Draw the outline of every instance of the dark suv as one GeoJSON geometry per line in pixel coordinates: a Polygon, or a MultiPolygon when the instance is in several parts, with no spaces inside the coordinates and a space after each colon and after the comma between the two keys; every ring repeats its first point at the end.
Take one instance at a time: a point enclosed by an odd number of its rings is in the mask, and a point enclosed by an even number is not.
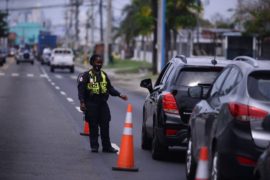
{"type": "Polygon", "coordinates": [[[205,60],[201,59],[195,60],[188,60],[183,56],[176,56],[164,67],[157,80],[153,89],[151,80],[149,79],[142,80],[141,87],[147,88],[150,93],[146,98],[143,108],[143,115],[141,147],[144,149],[152,149],[152,155],[153,159],[160,159],[165,151],[166,152],[169,146],[180,146],[186,149],[187,141],[188,120],[194,106],[199,100],[188,97],[188,93],[187,92],[189,87],[198,85],[206,87],[209,87],[217,76],[222,70],[226,64],[224,60],[222,63],[215,60],[205,60]]]}
{"type": "Polygon", "coordinates": [[[187,153],[186,170],[188,179],[193,179],[198,159],[199,149],[203,146],[207,146],[209,150],[210,171],[211,179],[217,180],[226,179],[240,180],[255,179],[253,172],[259,156],[268,145],[270,141],[270,61],[259,61],[249,57],[241,56],[234,59],[231,64],[227,66],[215,81],[211,88],[206,96],[202,95],[203,87],[193,87],[189,88],[189,95],[194,98],[204,98],[194,108],[189,122],[190,128],[190,136],[187,153]]]}

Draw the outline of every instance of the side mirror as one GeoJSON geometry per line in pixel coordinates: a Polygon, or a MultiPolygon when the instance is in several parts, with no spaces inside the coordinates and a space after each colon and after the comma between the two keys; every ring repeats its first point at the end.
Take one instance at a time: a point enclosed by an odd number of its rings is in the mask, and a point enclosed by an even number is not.
{"type": "Polygon", "coordinates": [[[153,92],[153,88],[151,79],[145,79],[141,81],[140,86],[141,87],[148,89],[150,93],[153,92]]]}
{"type": "Polygon", "coordinates": [[[203,97],[203,87],[199,86],[194,86],[196,87],[189,87],[188,90],[188,95],[193,98],[202,99],[203,97]]]}

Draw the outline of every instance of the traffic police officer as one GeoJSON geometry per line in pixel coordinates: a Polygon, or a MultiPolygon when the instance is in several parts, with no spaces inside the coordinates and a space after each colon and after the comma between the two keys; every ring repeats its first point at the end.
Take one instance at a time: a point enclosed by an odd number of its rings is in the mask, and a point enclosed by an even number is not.
{"type": "Polygon", "coordinates": [[[84,72],[79,78],[78,89],[78,94],[80,102],[80,109],[85,113],[86,119],[89,123],[90,133],[90,146],[92,152],[98,152],[99,145],[98,141],[99,127],[100,129],[100,133],[102,142],[103,152],[115,153],[118,151],[111,146],[109,134],[109,122],[111,118],[109,107],[107,101],[110,95],[119,97],[124,100],[128,100],[126,95],[122,95],[112,86],[110,81],[106,73],[101,70],[103,63],[102,56],[95,54],[90,58],[90,63],[93,68],[88,71],[84,72]]]}

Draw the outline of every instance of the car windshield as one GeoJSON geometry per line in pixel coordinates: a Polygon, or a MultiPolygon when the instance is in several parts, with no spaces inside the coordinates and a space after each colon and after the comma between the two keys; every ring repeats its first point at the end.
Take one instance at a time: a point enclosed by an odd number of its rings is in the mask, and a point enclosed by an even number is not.
{"type": "Polygon", "coordinates": [[[248,91],[251,97],[260,100],[269,101],[270,99],[270,71],[258,71],[250,74],[248,78],[248,91]]]}
{"type": "Polygon", "coordinates": [[[215,79],[220,72],[221,72],[222,68],[208,69],[188,68],[183,70],[182,70],[176,80],[176,85],[179,86],[185,86],[189,87],[196,86],[199,84],[212,84],[215,79]]]}

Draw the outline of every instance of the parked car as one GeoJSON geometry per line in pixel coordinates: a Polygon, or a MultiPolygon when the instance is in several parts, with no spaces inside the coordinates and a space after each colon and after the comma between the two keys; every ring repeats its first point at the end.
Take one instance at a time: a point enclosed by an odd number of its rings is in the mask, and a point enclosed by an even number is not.
{"type": "Polygon", "coordinates": [[[50,65],[51,53],[51,49],[47,48],[44,48],[42,54],[41,60],[41,64],[45,64],[50,65]]]}
{"type": "Polygon", "coordinates": [[[34,62],[34,58],[35,59],[33,54],[30,48],[25,47],[21,47],[21,49],[20,47],[16,56],[16,62],[17,64],[22,63],[31,63],[33,66],[34,62]]]}
{"type": "Polygon", "coordinates": [[[239,56],[234,59],[231,64],[227,66],[215,81],[207,95],[203,95],[203,87],[197,86],[189,88],[189,93],[190,97],[202,99],[194,108],[189,123],[189,129],[190,133],[186,158],[186,171],[188,179],[193,179],[195,172],[198,159],[199,149],[203,146],[207,146],[209,151],[210,171],[211,178],[216,180],[225,179],[241,180],[256,179],[253,172],[258,159],[264,149],[268,146],[270,139],[270,132],[266,125],[269,118],[270,106],[270,61],[259,61],[249,57],[243,56],[239,56]]]}
{"type": "MultiPolygon", "coordinates": [[[[269,180],[270,178],[270,146],[268,146],[268,148],[263,152],[258,161],[257,166],[256,164],[255,175],[259,178],[257,179],[264,180],[269,180]]],[[[268,123],[270,122],[269,120],[268,123]]]]}
{"type": "Polygon", "coordinates": [[[1,66],[6,63],[7,53],[6,49],[4,48],[0,48],[0,66],[1,66]]]}
{"type": "Polygon", "coordinates": [[[168,149],[169,146],[179,146],[185,149],[187,144],[188,126],[188,121],[192,110],[194,106],[199,100],[188,97],[187,91],[189,87],[198,85],[206,86],[210,86],[216,77],[222,70],[226,64],[225,62],[217,62],[215,59],[212,64],[210,59],[205,60],[201,59],[197,60],[188,60],[183,56],[176,56],[164,67],[157,80],[153,88],[151,79],[143,79],[140,86],[148,89],[150,93],[146,98],[143,107],[143,116],[141,140],[141,145],[142,149],[152,149],[152,159],[160,159],[168,149]]]}
{"type": "Polygon", "coordinates": [[[50,68],[51,72],[55,72],[53,71],[57,68],[62,69],[66,69],[64,68],[70,69],[70,72],[73,73],[74,71],[74,55],[72,50],[68,48],[55,48],[52,53],[50,63],[50,68]]]}

